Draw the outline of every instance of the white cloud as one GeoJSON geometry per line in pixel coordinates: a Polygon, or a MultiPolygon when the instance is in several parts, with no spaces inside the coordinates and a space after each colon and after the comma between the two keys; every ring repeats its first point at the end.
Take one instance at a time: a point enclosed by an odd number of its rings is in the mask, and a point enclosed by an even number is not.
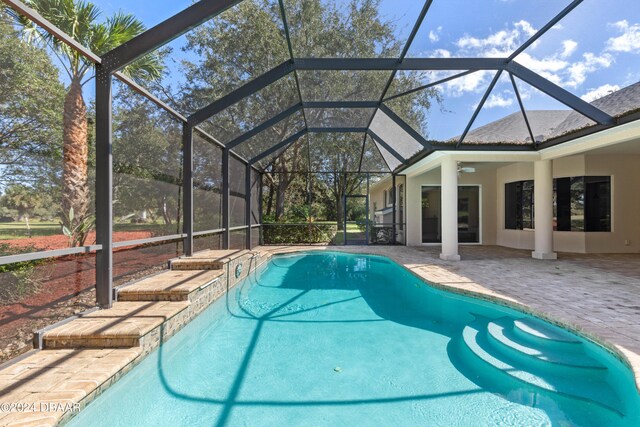
{"type": "Polygon", "coordinates": [[[528,37],[530,37],[534,35],[537,31],[530,23],[524,20],[522,20],[515,23],[514,24],[515,27],[521,31],[528,37]]]}
{"type": "Polygon", "coordinates": [[[491,94],[482,108],[495,108],[497,107],[502,108],[507,107],[513,105],[514,101],[512,98],[506,98],[499,94],[497,95],[491,94]]]}
{"type": "Polygon", "coordinates": [[[508,56],[537,31],[529,22],[522,20],[512,24],[511,28],[503,29],[484,38],[479,38],[468,35],[463,36],[454,43],[459,48],[461,56],[472,54],[483,57],[504,57],[508,56]]]}
{"type": "Polygon", "coordinates": [[[583,84],[587,78],[587,75],[603,68],[608,68],[613,62],[613,58],[609,53],[604,53],[599,56],[589,52],[583,54],[583,60],[571,63],[567,70],[567,75],[564,80],[564,85],[574,88],[583,84]]]}
{"type": "Polygon", "coordinates": [[[611,93],[620,90],[620,86],[608,84],[605,84],[601,86],[590,90],[580,97],[587,102],[591,102],[594,100],[598,99],[611,93]]]}
{"type": "Polygon", "coordinates": [[[622,34],[617,37],[609,38],[606,44],[608,51],[617,52],[636,53],[640,53],[640,23],[631,24],[626,20],[622,20],[609,25],[616,29],[622,34]]]}
{"type": "Polygon", "coordinates": [[[578,43],[573,40],[569,39],[563,41],[563,50],[561,54],[560,53],[560,57],[565,58],[567,58],[573,54],[577,48],[578,44],[578,43]]]}
{"type": "Polygon", "coordinates": [[[528,53],[524,52],[517,57],[517,62],[546,78],[556,84],[560,84],[562,80],[560,73],[568,67],[570,63],[554,55],[539,59],[532,56],[528,53]]]}
{"type": "Polygon", "coordinates": [[[435,43],[439,41],[440,39],[439,33],[440,34],[442,30],[442,26],[440,26],[434,31],[435,30],[430,30],[428,36],[429,40],[433,43],[435,43]]]}
{"type": "Polygon", "coordinates": [[[449,58],[452,56],[450,51],[449,51],[445,49],[436,49],[435,51],[431,52],[431,54],[430,56],[438,58],[449,58]]]}
{"type": "MultiPolygon", "coordinates": [[[[619,37],[610,38],[602,51],[585,51],[583,46],[571,39],[564,39],[556,51],[540,55],[534,45],[518,56],[516,61],[557,85],[572,90],[580,89],[587,82],[590,75],[600,70],[610,68],[615,61],[617,52],[640,52],[640,24],[631,24],[626,21],[620,21],[610,25],[620,33],[619,37]]],[[[439,49],[426,53],[431,57],[507,57],[538,31],[528,22],[522,19],[483,38],[467,34],[452,42],[453,49],[439,49]]],[[[492,72],[477,72],[444,84],[445,95],[458,97],[470,92],[478,93],[486,88],[492,76],[492,72]]],[[[490,104],[500,105],[501,100],[496,97],[490,104]]],[[[528,96],[526,90],[522,90],[522,97],[528,96]]]]}
{"type": "Polygon", "coordinates": [[[447,94],[454,97],[458,97],[470,92],[477,92],[480,90],[486,90],[489,79],[495,74],[492,71],[482,70],[452,80],[444,84],[444,87],[447,94]]]}

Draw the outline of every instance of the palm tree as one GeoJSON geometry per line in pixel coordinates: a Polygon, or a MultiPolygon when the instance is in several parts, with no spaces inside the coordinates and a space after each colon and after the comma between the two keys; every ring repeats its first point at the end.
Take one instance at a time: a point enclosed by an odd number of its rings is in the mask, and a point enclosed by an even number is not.
{"type": "MultiPolygon", "coordinates": [[[[59,40],[27,18],[9,10],[15,21],[22,27],[25,38],[34,43],[45,43],[58,58],[67,75],[69,82],[64,103],[63,128],[63,162],[62,207],[61,218],[63,225],[69,229],[73,229],[89,215],[90,196],[88,182],[88,141],[87,108],[83,95],[83,86],[94,77],[93,64],[82,55],[59,40]]],[[[146,30],[144,24],[132,15],[119,12],[108,18],[103,22],[98,22],[101,12],[94,4],[80,0],[28,0],[24,2],[46,19],[80,43],[100,56],[146,30]]],[[[155,53],[146,56],[125,68],[122,72],[138,82],[159,80],[165,71],[160,54],[155,53]]]]}

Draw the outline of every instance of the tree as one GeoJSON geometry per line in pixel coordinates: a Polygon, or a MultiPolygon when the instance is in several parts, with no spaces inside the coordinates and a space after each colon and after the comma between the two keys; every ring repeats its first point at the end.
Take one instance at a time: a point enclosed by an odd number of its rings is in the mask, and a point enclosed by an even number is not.
{"type": "MultiPolygon", "coordinates": [[[[189,87],[184,87],[182,101],[187,110],[194,111],[234,90],[247,81],[262,74],[290,58],[284,35],[278,2],[266,0],[246,0],[232,9],[187,34],[188,43],[184,50],[194,51],[201,60],[183,62],[189,87]]],[[[395,24],[382,18],[379,13],[379,0],[350,0],[346,7],[338,8],[337,3],[318,0],[286,0],[287,18],[292,38],[294,55],[301,57],[397,57],[404,43],[395,36],[395,24]]],[[[390,76],[388,71],[304,71],[300,70],[259,91],[223,111],[204,124],[212,135],[227,142],[299,102],[295,79],[299,79],[303,100],[377,100],[390,76]]],[[[307,144],[294,144],[275,159],[265,176],[266,182],[271,184],[266,203],[267,208],[275,204],[275,219],[283,219],[286,193],[293,180],[302,177],[292,172],[308,170],[307,144]]],[[[293,115],[235,149],[247,158],[282,140],[294,129],[299,129],[305,124],[300,115],[293,115]]],[[[426,97],[400,98],[396,100],[414,123],[424,122],[424,110],[429,107],[430,97],[426,97]]],[[[306,122],[320,126],[340,117],[347,123],[352,119],[347,111],[334,113],[324,109],[305,109],[306,122]]],[[[405,73],[396,80],[399,90],[420,86],[419,73],[405,73]]],[[[344,164],[336,164],[336,171],[344,171],[344,164]]],[[[341,139],[335,138],[337,146],[341,139]]]]}
{"type": "Polygon", "coordinates": [[[114,211],[116,215],[126,216],[136,212],[157,212],[167,226],[179,221],[179,194],[181,182],[181,125],[145,98],[135,93],[124,85],[120,85],[114,100],[113,126],[114,180],[114,211]]]}
{"type": "Polygon", "coordinates": [[[59,181],[59,164],[61,157],[62,118],[61,114],[64,97],[64,88],[58,79],[58,71],[44,49],[28,44],[21,40],[18,32],[14,29],[9,17],[0,8],[0,184],[5,185],[28,182],[32,185],[36,185],[48,188],[47,192],[53,192],[59,181]]]}
{"type": "Polygon", "coordinates": [[[31,237],[31,228],[29,222],[29,218],[33,211],[41,205],[44,199],[41,192],[34,188],[19,184],[14,184],[6,188],[5,192],[1,199],[1,205],[9,209],[15,209],[18,213],[18,221],[25,221],[29,237],[31,237]]]}
{"type": "MultiPolygon", "coordinates": [[[[8,9],[18,24],[22,26],[23,32],[27,41],[38,44],[44,43],[54,52],[66,74],[69,82],[64,102],[63,125],[63,146],[62,207],[61,218],[64,225],[70,230],[76,229],[78,224],[82,223],[89,213],[90,195],[88,183],[88,141],[87,108],[83,95],[83,85],[93,78],[92,68],[93,64],[82,55],[28,19],[8,9]],[[69,214],[72,210],[75,214],[72,221],[69,214]]],[[[46,19],[96,54],[101,55],[129,40],[145,30],[145,26],[132,15],[119,12],[99,23],[100,11],[94,4],[80,0],[30,0],[25,2],[46,19]]],[[[158,54],[150,54],[125,68],[123,72],[138,81],[158,80],[165,69],[158,54]]]]}

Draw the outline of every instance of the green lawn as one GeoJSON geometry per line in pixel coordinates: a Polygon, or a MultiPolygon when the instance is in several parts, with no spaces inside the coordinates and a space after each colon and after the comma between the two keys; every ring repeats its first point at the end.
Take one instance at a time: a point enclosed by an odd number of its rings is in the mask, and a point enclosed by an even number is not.
{"type": "MultiPolygon", "coordinates": [[[[172,234],[176,233],[176,224],[169,225],[152,223],[153,224],[136,224],[124,223],[120,224],[116,223],[114,226],[114,231],[151,231],[158,235],[167,234],[172,234]]],[[[24,222],[12,222],[10,223],[0,223],[0,240],[7,240],[19,238],[28,238],[28,230],[24,222]]],[[[30,221],[31,233],[33,237],[57,235],[62,234],[60,226],[58,222],[48,222],[30,221]]]]}
{"type": "MultiPolygon", "coordinates": [[[[176,224],[168,225],[156,223],[139,224],[121,223],[114,223],[114,231],[150,231],[157,235],[164,235],[176,233],[176,224]]],[[[28,237],[28,231],[25,222],[12,222],[10,223],[0,223],[0,240],[8,240],[28,237]]],[[[62,234],[60,226],[58,222],[47,222],[34,221],[30,222],[32,237],[58,235],[62,234]]],[[[347,233],[350,235],[352,240],[362,238],[357,235],[362,233],[356,223],[347,223],[347,233]]],[[[339,230],[334,239],[335,244],[342,244],[344,240],[343,232],[339,230]]],[[[330,224],[335,225],[336,221],[317,221],[316,224],[330,224]]]]}
{"type": "MultiPolygon", "coordinates": [[[[0,223],[0,240],[5,240],[28,237],[28,230],[24,222],[11,222],[9,223],[0,223]]],[[[45,236],[61,234],[60,227],[57,222],[47,222],[31,221],[30,223],[32,236],[45,236]]]]}
{"type": "MultiPolygon", "coordinates": [[[[361,231],[357,224],[348,222],[346,232],[347,230],[347,241],[357,241],[365,239],[365,232],[361,231]]],[[[344,244],[344,234],[343,230],[338,230],[332,242],[337,245],[341,245],[344,244]]]]}

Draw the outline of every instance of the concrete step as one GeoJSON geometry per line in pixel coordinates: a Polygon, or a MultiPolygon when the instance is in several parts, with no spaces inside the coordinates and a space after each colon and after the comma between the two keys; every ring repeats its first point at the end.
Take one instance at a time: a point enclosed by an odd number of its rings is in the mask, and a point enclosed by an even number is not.
{"type": "Polygon", "coordinates": [[[195,253],[192,257],[181,257],[170,261],[170,266],[171,270],[220,270],[224,268],[226,264],[251,252],[247,250],[206,250],[195,253]]]}
{"type": "Polygon", "coordinates": [[[204,289],[218,280],[224,274],[224,270],[169,270],[118,289],[117,294],[118,301],[192,301],[199,291],[204,289]]]}
{"type": "Polygon", "coordinates": [[[85,348],[121,348],[146,346],[153,347],[161,337],[170,336],[184,324],[190,303],[186,301],[171,302],[163,301],[130,301],[113,303],[113,308],[95,311],[49,330],[43,334],[44,349],[85,348]]]}

